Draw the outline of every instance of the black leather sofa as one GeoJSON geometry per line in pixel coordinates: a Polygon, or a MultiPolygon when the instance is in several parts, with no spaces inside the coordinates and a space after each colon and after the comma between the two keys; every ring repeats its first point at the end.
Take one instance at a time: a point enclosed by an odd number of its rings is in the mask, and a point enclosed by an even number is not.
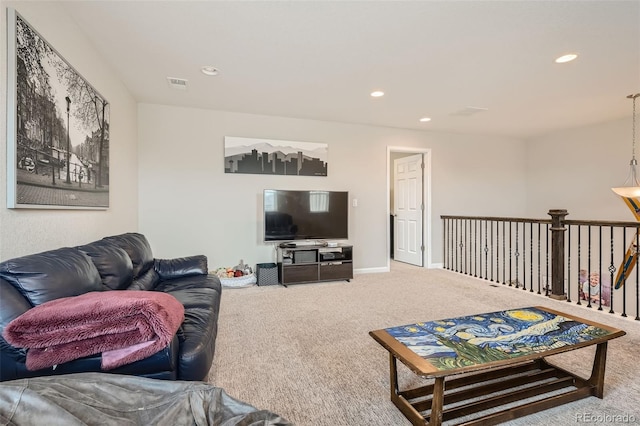
{"type": "Polygon", "coordinates": [[[172,259],[154,259],[147,237],[137,232],[108,237],[79,247],[66,247],[0,262],[0,381],[31,377],[84,372],[101,372],[101,358],[99,354],[64,363],[51,368],[29,371],[26,367],[26,349],[12,347],[1,335],[7,324],[31,308],[51,300],[97,291],[118,290],[149,290],[169,293],[185,306],[185,319],[170,344],[161,351],[144,359],[113,369],[109,373],[141,376],[160,379],[183,380],[204,380],[213,362],[222,284],[216,276],[208,274],[207,258],[203,255],[172,259]]]}

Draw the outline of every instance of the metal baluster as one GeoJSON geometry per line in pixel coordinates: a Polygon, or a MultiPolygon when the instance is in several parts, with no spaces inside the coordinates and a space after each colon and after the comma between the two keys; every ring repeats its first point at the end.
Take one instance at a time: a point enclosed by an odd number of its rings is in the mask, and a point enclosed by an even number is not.
{"type": "Polygon", "coordinates": [[[458,233],[459,223],[460,219],[456,219],[456,233],[455,237],[456,245],[455,249],[456,253],[456,258],[455,262],[456,266],[456,270],[455,271],[459,273],[460,272],[459,267],[459,256],[458,258],[459,251],[459,231],[458,233]]]}
{"type": "Polygon", "coordinates": [[[474,277],[477,277],[477,268],[478,264],[477,257],[477,251],[478,231],[477,227],[478,223],[478,220],[474,220],[474,247],[473,251],[474,257],[474,277]]]}
{"type": "MultiPolygon", "coordinates": [[[[447,237],[446,219],[441,217],[442,221],[443,236],[442,247],[442,254],[443,260],[442,265],[443,263],[443,269],[447,270],[446,253],[446,235],[447,237]]],[[[390,229],[394,228],[392,224],[390,229]]]]}
{"type": "Polygon", "coordinates": [[[449,256],[448,265],[448,269],[453,272],[453,219],[449,219],[448,226],[447,224],[448,232],[447,244],[448,250],[448,258],[449,256]]]}
{"type": "Polygon", "coordinates": [[[467,221],[465,218],[462,223],[461,248],[461,273],[467,274],[467,266],[466,249],[467,227],[467,221]]]}
{"type": "MultiPolygon", "coordinates": [[[[482,274],[482,241],[479,235],[478,237],[478,272],[481,276],[482,274]]],[[[487,224],[487,220],[484,220],[480,221],[480,229],[482,229],[482,224],[484,221],[484,225],[485,227],[483,231],[488,232],[487,224]]],[[[485,276],[484,279],[486,280],[488,277],[485,276]]]]}
{"type": "Polygon", "coordinates": [[[587,272],[587,292],[586,296],[587,300],[587,307],[591,309],[591,292],[590,288],[591,264],[591,231],[592,227],[590,224],[588,227],[588,236],[587,251],[588,255],[587,266],[588,267],[587,272]]]}
{"type": "Polygon", "coordinates": [[[485,264],[485,268],[484,279],[488,279],[488,254],[489,250],[488,247],[488,222],[485,222],[484,246],[485,264]]]}
{"type": "Polygon", "coordinates": [[[495,259],[496,261],[495,265],[496,275],[496,282],[500,282],[499,277],[500,276],[499,269],[499,261],[500,257],[499,250],[499,245],[500,237],[499,239],[500,234],[499,229],[499,221],[496,221],[496,255],[495,259]]]}
{"type": "Polygon", "coordinates": [[[503,262],[503,274],[502,272],[503,285],[506,284],[506,243],[505,239],[506,221],[503,221],[502,224],[503,224],[502,229],[502,242],[503,254],[502,258],[503,262]]]}
{"type": "Polygon", "coordinates": [[[467,274],[469,266],[468,261],[467,252],[471,248],[467,246],[467,241],[469,237],[467,230],[468,220],[464,219],[462,227],[463,227],[462,231],[463,233],[461,241],[461,254],[462,262],[463,266],[461,270],[461,273],[467,274]]]}
{"type": "MultiPolygon", "coordinates": [[[[482,251],[480,248],[478,253],[479,263],[479,278],[483,278],[482,275],[482,251]]],[[[479,244],[482,244],[482,226],[483,222],[481,219],[479,222],[479,244]]]]}
{"type": "Polygon", "coordinates": [[[537,258],[538,262],[538,289],[537,294],[541,294],[541,241],[541,225],[542,224],[538,223],[538,242],[537,246],[538,252],[537,258]]]}
{"type": "Polygon", "coordinates": [[[467,241],[467,251],[468,257],[467,255],[468,262],[467,275],[472,276],[473,264],[472,231],[473,224],[473,220],[470,219],[468,223],[468,229],[469,229],[467,241]]]}
{"type": "Polygon", "coordinates": [[[526,245],[526,224],[524,221],[522,225],[523,227],[523,241],[522,245],[523,253],[523,270],[522,268],[523,276],[523,290],[527,290],[526,269],[527,250],[526,245]]]}
{"type": "Polygon", "coordinates": [[[530,256],[530,292],[533,292],[533,239],[533,222],[531,222],[530,225],[530,244],[529,248],[530,256]]]}
{"type": "Polygon", "coordinates": [[[471,233],[472,223],[470,218],[467,223],[468,223],[468,227],[469,231],[467,234],[467,250],[468,258],[467,256],[468,262],[468,266],[466,269],[466,273],[471,276],[472,264],[472,252],[471,237],[471,233]]]}
{"type": "Polygon", "coordinates": [[[443,268],[448,270],[448,250],[447,250],[449,238],[448,233],[449,233],[448,228],[448,220],[447,218],[443,218],[443,244],[442,248],[443,252],[443,268]]]}
{"type": "MultiPolygon", "coordinates": [[[[476,244],[469,239],[469,275],[474,275],[478,266],[476,259],[476,255],[475,253],[477,249],[476,244]],[[473,244],[473,250],[470,249],[473,244]]],[[[475,231],[470,230],[472,229],[471,222],[469,224],[469,231],[472,235],[475,240],[475,231]]],[[[475,219],[473,222],[473,227],[475,227],[477,222],[475,219]]],[[[468,236],[471,237],[471,235],[468,236]]]]}
{"type": "Polygon", "coordinates": [[[567,234],[568,232],[567,259],[567,302],[571,302],[570,296],[571,280],[571,230],[572,226],[570,225],[569,224],[567,234]]]}
{"type": "Polygon", "coordinates": [[[513,282],[512,281],[512,223],[510,220],[509,225],[509,286],[512,286],[513,282]]]}
{"type": "Polygon", "coordinates": [[[449,269],[448,266],[448,254],[447,250],[448,238],[448,224],[447,226],[448,220],[445,218],[443,218],[443,234],[444,234],[442,250],[443,248],[442,256],[443,254],[443,268],[445,269],[449,269]]]}
{"type": "MultiPolygon", "coordinates": [[[[482,240],[482,221],[480,221],[480,229],[478,232],[479,238],[481,242],[482,240]]],[[[478,260],[480,264],[480,278],[482,278],[482,255],[479,255],[480,259],[478,260]]],[[[476,242],[476,246],[477,248],[478,241],[477,239],[476,242]]],[[[478,272],[476,268],[476,270],[476,277],[478,276],[477,274],[478,272]]]]}
{"type": "Polygon", "coordinates": [[[466,249],[467,256],[465,256],[465,262],[466,264],[463,272],[467,275],[471,275],[471,256],[473,255],[473,251],[471,247],[471,219],[464,220],[464,227],[467,246],[466,249]]]}
{"type": "MultiPolygon", "coordinates": [[[[640,321],[640,288],[638,288],[640,281],[640,266],[636,265],[636,321],[640,321]]],[[[636,228],[636,257],[638,257],[638,249],[640,246],[640,234],[639,229],[636,228]]],[[[613,288],[611,290],[611,297],[613,300],[613,288]]],[[[613,286],[613,280],[611,280],[611,285],[613,286]]],[[[610,303],[613,305],[613,302],[610,303]]]]}
{"type": "Polygon", "coordinates": [[[578,286],[578,298],[577,305],[581,305],[582,283],[581,285],[580,279],[581,257],[581,225],[578,225],[577,229],[578,235],[577,247],[578,259],[578,278],[577,282],[578,286]]]}
{"type": "Polygon", "coordinates": [[[460,273],[464,275],[464,263],[465,265],[464,256],[464,249],[465,227],[465,219],[461,219],[460,222],[460,230],[459,241],[458,245],[459,249],[460,273]]]}
{"type": "MultiPolygon", "coordinates": [[[[491,252],[489,255],[490,258],[493,259],[493,246],[495,243],[494,244],[493,233],[493,219],[491,222],[491,252]]],[[[491,282],[493,282],[493,262],[491,262],[491,282]]],[[[498,258],[497,254],[496,256],[496,260],[498,258]]]]}
{"type": "Polygon", "coordinates": [[[462,269],[464,274],[467,274],[467,262],[466,249],[465,244],[468,237],[467,226],[468,220],[464,218],[462,224],[463,228],[462,239],[461,245],[462,243],[461,249],[462,269]]]}
{"type": "MultiPolygon", "coordinates": [[[[623,242],[622,244],[623,248],[622,253],[625,253],[625,258],[626,256],[626,246],[627,248],[626,237],[627,227],[623,227],[623,242]]],[[[627,264],[626,260],[623,256],[623,262],[624,260],[623,266],[622,273],[621,271],[622,276],[626,276],[628,267],[627,264]]],[[[614,292],[612,292],[611,295],[611,309],[610,313],[613,313],[614,296],[614,292]]],[[[623,288],[625,284],[626,286],[626,280],[624,280],[623,284],[623,288]]],[[[624,298],[623,301],[624,303],[624,298]]]]}
{"type": "Polygon", "coordinates": [[[519,227],[517,221],[516,223],[515,246],[516,250],[514,254],[515,258],[515,281],[516,279],[515,286],[517,288],[519,288],[519,266],[518,262],[519,258],[519,247],[518,249],[519,241],[519,227]]]}
{"type": "MultiPolygon", "coordinates": [[[[614,264],[614,227],[610,225],[610,264],[608,269],[610,273],[609,292],[610,295],[609,300],[610,309],[609,313],[613,313],[611,296],[613,293],[613,287],[614,275],[616,271],[616,268],[614,264]]],[[[624,233],[624,227],[623,230],[624,233]]]]}
{"type": "MultiPolygon", "coordinates": [[[[625,282],[622,288],[622,292],[623,304],[621,317],[627,317],[626,310],[626,289],[627,285],[626,284],[626,279],[625,282]]],[[[625,237],[625,241],[626,239],[626,232],[624,233],[625,237]]],[[[633,249],[637,251],[637,246],[633,249]]],[[[626,241],[625,242],[624,247],[626,247],[626,241]]],[[[636,265],[637,269],[638,265],[636,265]]]]}
{"type": "Polygon", "coordinates": [[[602,226],[598,226],[599,230],[599,245],[598,249],[599,253],[598,279],[599,283],[598,282],[599,290],[599,303],[598,310],[602,312],[602,226]]]}
{"type": "Polygon", "coordinates": [[[457,266],[457,223],[458,219],[454,219],[453,228],[453,237],[452,246],[453,258],[452,256],[453,266],[455,267],[454,271],[458,273],[457,266]]]}
{"type": "Polygon", "coordinates": [[[452,221],[450,227],[450,231],[451,235],[450,244],[451,249],[450,253],[451,259],[450,265],[451,263],[451,270],[455,272],[455,253],[456,249],[455,242],[455,219],[452,219],[452,221]]]}

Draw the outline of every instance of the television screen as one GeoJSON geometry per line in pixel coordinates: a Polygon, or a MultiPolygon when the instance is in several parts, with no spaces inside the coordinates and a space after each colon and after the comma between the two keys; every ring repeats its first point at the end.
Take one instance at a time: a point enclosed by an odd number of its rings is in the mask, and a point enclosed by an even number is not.
{"type": "Polygon", "coordinates": [[[278,241],[328,239],[348,239],[348,192],[344,191],[302,190],[270,190],[264,190],[263,200],[264,204],[264,241],[278,241]]]}

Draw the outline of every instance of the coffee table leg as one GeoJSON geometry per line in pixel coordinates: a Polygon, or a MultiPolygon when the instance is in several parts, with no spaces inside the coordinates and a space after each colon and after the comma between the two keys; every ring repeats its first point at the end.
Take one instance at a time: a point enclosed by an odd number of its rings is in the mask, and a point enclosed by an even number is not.
{"type": "Polygon", "coordinates": [[[389,351],[390,369],[390,382],[391,398],[394,403],[399,393],[398,383],[397,368],[397,362],[395,356],[389,351]]]}
{"type": "Polygon", "coordinates": [[[418,426],[425,426],[425,420],[409,403],[401,394],[399,388],[397,370],[397,361],[394,355],[390,351],[389,355],[390,365],[390,399],[394,404],[405,416],[413,425],[418,426]]]}
{"type": "Polygon", "coordinates": [[[441,426],[443,414],[444,392],[444,377],[435,378],[434,388],[432,397],[431,411],[428,424],[422,415],[412,407],[412,405],[401,394],[399,387],[397,369],[397,358],[391,353],[389,353],[390,369],[390,396],[391,400],[397,407],[413,425],[418,425],[441,426]]]}
{"type": "Polygon", "coordinates": [[[432,402],[429,426],[438,426],[442,424],[444,396],[444,377],[436,377],[435,380],[433,393],[432,398],[432,402]]]}
{"type": "Polygon", "coordinates": [[[597,347],[593,365],[591,377],[589,378],[588,382],[593,388],[593,395],[599,398],[603,399],[604,379],[606,363],[607,342],[605,342],[598,344],[597,347]]]}

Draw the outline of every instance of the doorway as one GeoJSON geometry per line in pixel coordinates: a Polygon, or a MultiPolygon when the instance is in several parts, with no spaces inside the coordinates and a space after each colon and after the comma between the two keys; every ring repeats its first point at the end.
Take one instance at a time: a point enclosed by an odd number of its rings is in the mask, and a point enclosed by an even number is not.
{"type": "Polygon", "coordinates": [[[387,187],[388,201],[388,223],[387,244],[389,256],[388,267],[391,259],[402,262],[422,267],[427,267],[431,264],[430,225],[431,208],[430,194],[431,155],[429,149],[423,149],[400,147],[387,147],[388,183],[387,187]]]}

